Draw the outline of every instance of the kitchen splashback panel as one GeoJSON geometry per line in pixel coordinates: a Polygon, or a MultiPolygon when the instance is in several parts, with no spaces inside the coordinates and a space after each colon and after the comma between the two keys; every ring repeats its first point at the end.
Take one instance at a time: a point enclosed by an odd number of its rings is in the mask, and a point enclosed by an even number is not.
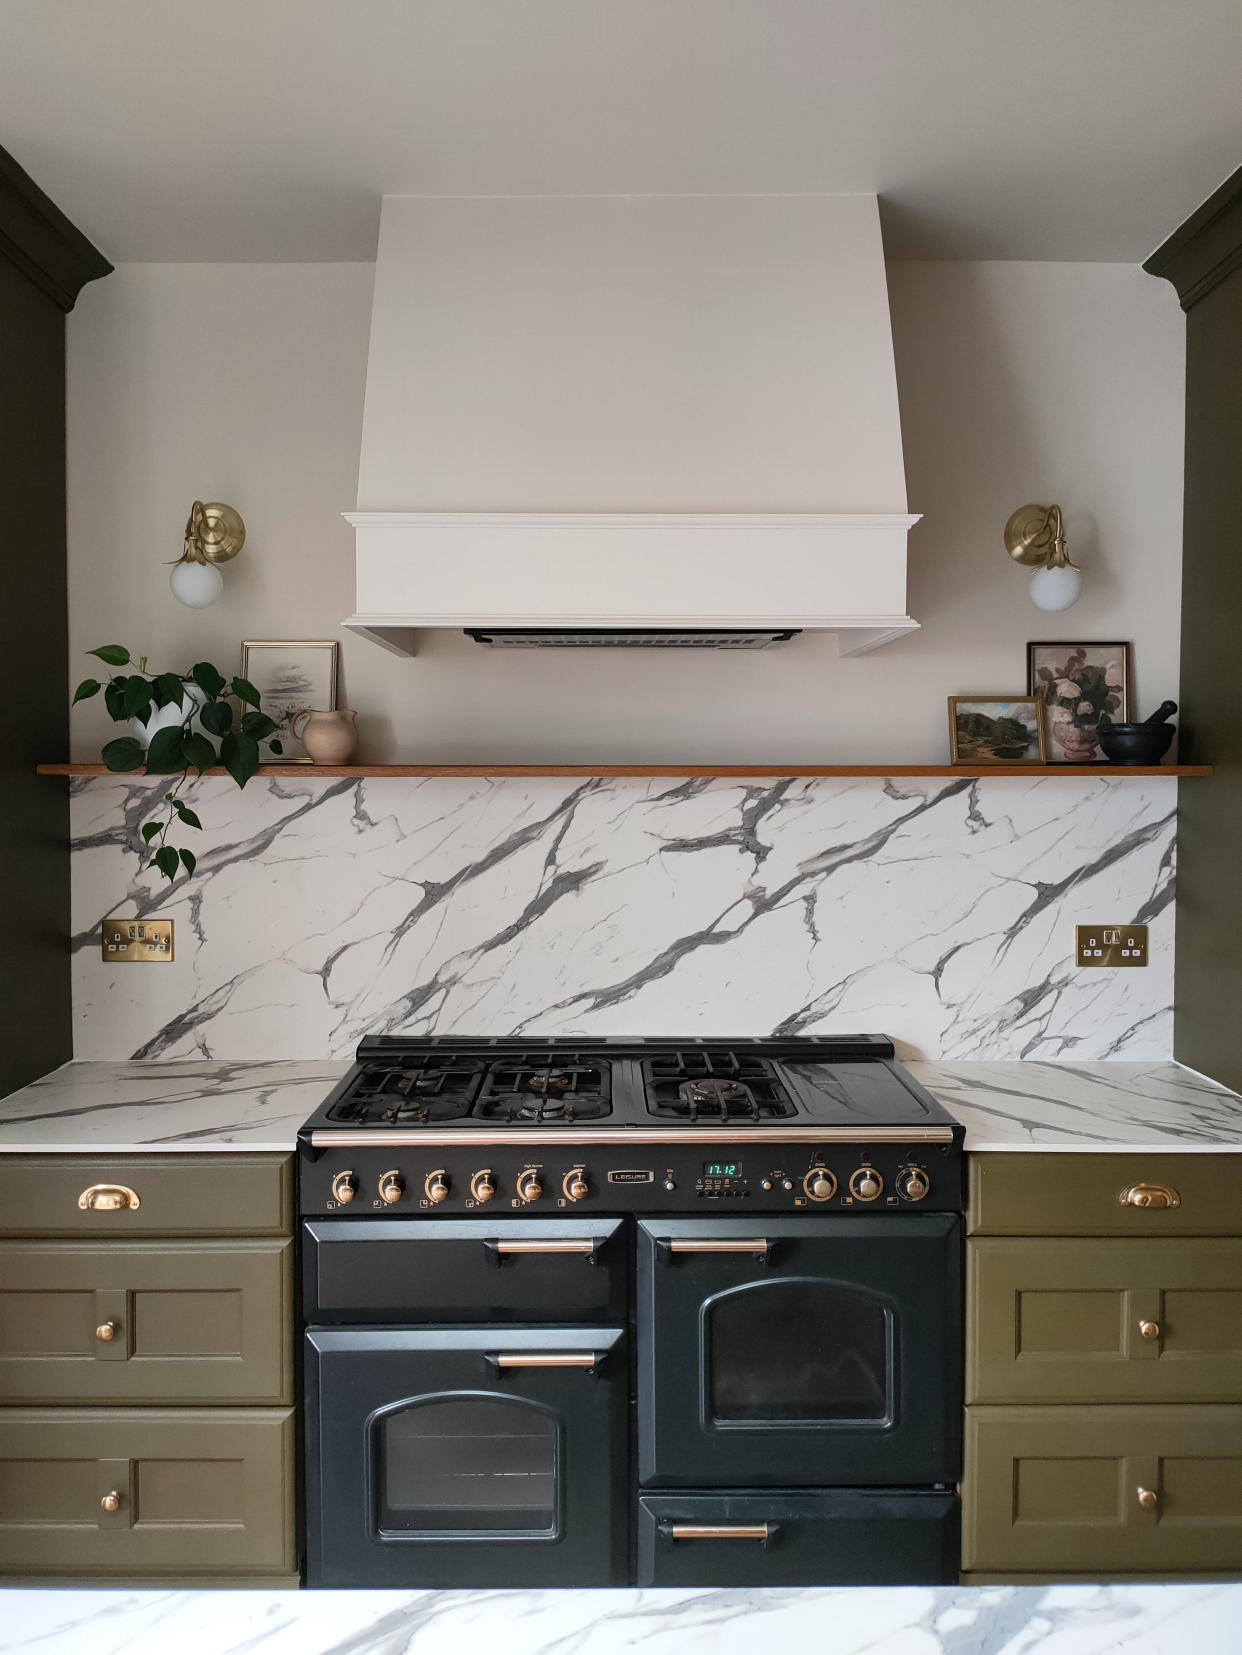
{"type": "Polygon", "coordinates": [[[1171,1054],[1175,781],[1117,778],[815,780],[517,779],[328,779],[256,779],[240,794],[226,779],[204,778],[187,789],[206,831],[182,834],[199,856],[196,877],[172,884],[140,871],[140,830],[167,781],[95,779],[73,782],[75,1051],[78,1058],[315,1058],[347,1056],[364,1033],[746,1035],[880,1030],[896,1038],[902,1055],[949,1059],[1164,1059],[1171,1054]],[[98,925],[108,914],[175,919],[178,957],[168,971],[135,972],[102,963],[98,925]],[[1152,963],[1141,972],[1080,972],[1071,961],[1076,922],[1147,922],[1152,963]]]}

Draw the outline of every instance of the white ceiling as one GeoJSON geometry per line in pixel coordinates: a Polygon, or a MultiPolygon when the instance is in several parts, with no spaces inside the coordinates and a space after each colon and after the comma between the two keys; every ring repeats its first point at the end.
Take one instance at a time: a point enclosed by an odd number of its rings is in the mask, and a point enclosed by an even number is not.
{"type": "Polygon", "coordinates": [[[3,0],[0,4],[0,141],[114,261],[370,260],[382,193],[457,194],[867,191],[882,195],[889,253],[905,257],[1139,261],[1242,161],[1242,0],[3,0]]]}

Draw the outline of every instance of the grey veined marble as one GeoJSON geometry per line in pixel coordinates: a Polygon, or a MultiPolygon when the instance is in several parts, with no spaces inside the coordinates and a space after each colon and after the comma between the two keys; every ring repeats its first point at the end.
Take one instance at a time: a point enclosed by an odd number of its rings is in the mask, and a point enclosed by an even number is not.
{"type": "Polygon", "coordinates": [[[0,1649],[15,1655],[284,1655],[555,1655],[625,1655],[640,1647],[646,1655],[814,1655],[1108,1655],[1236,1655],[1242,1586],[1108,1586],[1104,1587],[500,1592],[7,1592],[0,1603],[0,1649]]]}
{"type": "Polygon", "coordinates": [[[947,1059],[1164,1059],[1170,1055],[1175,787],[1173,779],[908,778],[884,780],[430,779],[307,778],[254,780],[241,794],[225,779],[202,779],[188,791],[207,827],[193,838],[199,873],[172,886],[139,870],[139,828],[164,782],[91,780],[73,784],[76,1055],[87,1058],[312,1058],[348,1056],[363,1033],[732,1035],[870,1030],[891,1033],[905,1056],[947,1059]],[[99,960],[98,922],[113,912],[175,919],[178,951],[171,966],[118,969],[99,960]],[[1081,971],[1072,964],[1073,924],[1112,918],[1151,925],[1151,965],[1139,971],[1081,971]]]}

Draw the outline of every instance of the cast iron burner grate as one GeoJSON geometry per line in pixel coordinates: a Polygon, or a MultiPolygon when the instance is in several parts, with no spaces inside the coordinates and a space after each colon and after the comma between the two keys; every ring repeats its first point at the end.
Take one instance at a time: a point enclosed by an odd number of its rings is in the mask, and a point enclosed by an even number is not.
{"type": "Polygon", "coordinates": [[[467,1117],[485,1074],[484,1062],[444,1056],[428,1056],[418,1060],[365,1066],[348,1093],[329,1111],[329,1119],[360,1125],[423,1125],[467,1117]]]}
{"type": "Polygon", "coordinates": [[[733,1126],[795,1116],[797,1109],[766,1060],[725,1051],[689,1050],[666,1054],[643,1061],[648,1112],[655,1117],[694,1124],[727,1122],[733,1126]]]}
{"type": "Polygon", "coordinates": [[[485,1090],[473,1110],[474,1117],[511,1124],[531,1124],[570,1123],[603,1118],[611,1114],[610,1064],[574,1053],[533,1054],[525,1059],[498,1062],[489,1068],[485,1090]]]}

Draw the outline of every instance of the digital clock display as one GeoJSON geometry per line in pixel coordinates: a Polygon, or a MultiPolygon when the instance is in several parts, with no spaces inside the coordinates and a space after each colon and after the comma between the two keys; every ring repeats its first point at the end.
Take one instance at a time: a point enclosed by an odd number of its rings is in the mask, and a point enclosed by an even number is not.
{"type": "Polygon", "coordinates": [[[741,1176],[742,1166],[741,1162],[705,1162],[703,1168],[703,1177],[709,1179],[733,1179],[741,1176]]]}

